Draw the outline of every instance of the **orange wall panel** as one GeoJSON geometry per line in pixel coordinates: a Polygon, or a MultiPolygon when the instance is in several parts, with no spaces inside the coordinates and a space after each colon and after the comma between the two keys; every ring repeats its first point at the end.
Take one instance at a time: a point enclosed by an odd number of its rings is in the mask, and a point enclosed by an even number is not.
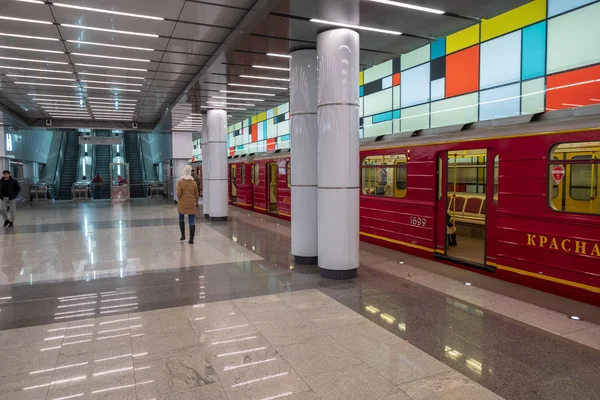
{"type": "Polygon", "coordinates": [[[395,86],[400,85],[401,81],[401,74],[399,73],[397,73],[393,75],[393,86],[395,86]]]}
{"type": "Polygon", "coordinates": [[[553,75],[547,77],[546,108],[548,111],[595,104],[600,104],[600,65],[595,66],[553,75]]]}
{"type": "Polygon", "coordinates": [[[257,124],[253,124],[252,126],[251,124],[251,142],[257,142],[258,140],[258,126],[257,124]]]}
{"type": "Polygon", "coordinates": [[[479,44],[461,51],[451,54],[446,57],[446,97],[450,97],[478,91],[479,87],[479,44]]]}

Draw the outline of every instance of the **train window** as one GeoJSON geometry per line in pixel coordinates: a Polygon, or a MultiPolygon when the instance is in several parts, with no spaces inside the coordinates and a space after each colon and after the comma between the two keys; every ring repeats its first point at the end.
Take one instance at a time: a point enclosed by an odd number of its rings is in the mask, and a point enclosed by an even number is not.
{"type": "Polygon", "coordinates": [[[253,183],[256,185],[260,184],[259,183],[259,175],[260,167],[258,164],[254,164],[253,167],[253,183]]]}
{"type": "Polygon", "coordinates": [[[566,143],[555,146],[551,151],[550,159],[552,160],[548,169],[548,186],[550,207],[557,211],[600,215],[600,201],[599,197],[600,175],[600,141],[594,142],[584,142],[566,143]]]}
{"type": "Polygon", "coordinates": [[[438,157],[437,177],[438,181],[438,189],[437,187],[438,193],[438,200],[442,200],[443,190],[443,177],[442,173],[443,169],[443,161],[441,157],[438,157]]]}
{"type": "Polygon", "coordinates": [[[242,164],[241,173],[241,184],[246,184],[246,165],[244,164],[242,164]]]}
{"type": "Polygon", "coordinates": [[[286,166],[287,184],[288,188],[291,188],[291,165],[290,161],[287,161],[286,166]]]}
{"type": "Polygon", "coordinates": [[[254,163],[251,167],[251,183],[254,184],[255,184],[254,172],[255,170],[255,165],[254,163]]]}
{"type": "Polygon", "coordinates": [[[494,169],[493,198],[494,204],[498,204],[499,181],[499,155],[496,155],[494,159],[494,169]]]}
{"type": "Polygon", "coordinates": [[[401,198],[406,197],[407,187],[407,157],[402,154],[392,154],[394,155],[376,156],[371,156],[363,158],[361,171],[362,179],[362,194],[367,195],[401,198]]]}

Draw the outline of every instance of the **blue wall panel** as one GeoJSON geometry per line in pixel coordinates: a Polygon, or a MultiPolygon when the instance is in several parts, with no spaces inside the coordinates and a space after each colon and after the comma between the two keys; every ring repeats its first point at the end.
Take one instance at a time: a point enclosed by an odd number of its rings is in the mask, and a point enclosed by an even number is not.
{"type": "Polygon", "coordinates": [[[522,47],[522,79],[525,80],[542,76],[545,74],[546,40],[546,21],[541,22],[523,29],[522,47]]]}

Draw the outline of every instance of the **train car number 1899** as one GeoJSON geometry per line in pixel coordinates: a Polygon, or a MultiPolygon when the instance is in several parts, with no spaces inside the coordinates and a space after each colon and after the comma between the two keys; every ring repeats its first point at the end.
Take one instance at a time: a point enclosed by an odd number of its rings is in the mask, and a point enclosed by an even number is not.
{"type": "Polygon", "coordinates": [[[410,219],[410,224],[414,226],[421,227],[425,227],[427,222],[426,218],[417,217],[415,216],[411,216],[410,219]]]}

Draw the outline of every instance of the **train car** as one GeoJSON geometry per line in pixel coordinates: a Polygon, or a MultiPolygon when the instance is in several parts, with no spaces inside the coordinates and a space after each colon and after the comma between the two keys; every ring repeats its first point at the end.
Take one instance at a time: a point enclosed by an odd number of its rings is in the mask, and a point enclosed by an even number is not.
{"type": "Polygon", "coordinates": [[[502,127],[491,127],[492,122],[466,125],[453,133],[409,138],[402,135],[391,135],[375,142],[361,144],[361,159],[360,236],[364,241],[431,258],[464,268],[474,268],[485,274],[595,304],[600,304],[600,201],[598,197],[600,182],[600,117],[569,118],[565,120],[537,116],[538,122],[502,127]]]}
{"type": "Polygon", "coordinates": [[[252,183],[254,187],[254,210],[258,212],[275,215],[281,218],[289,220],[291,217],[291,189],[290,158],[289,149],[284,150],[279,150],[275,153],[259,155],[253,158],[252,177],[252,183]]]}
{"type": "Polygon", "coordinates": [[[254,197],[254,186],[251,181],[252,177],[253,163],[251,157],[231,158],[228,163],[228,178],[229,182],[228,189],[229,203],[246,209],[253,209],[254,197]]]}

